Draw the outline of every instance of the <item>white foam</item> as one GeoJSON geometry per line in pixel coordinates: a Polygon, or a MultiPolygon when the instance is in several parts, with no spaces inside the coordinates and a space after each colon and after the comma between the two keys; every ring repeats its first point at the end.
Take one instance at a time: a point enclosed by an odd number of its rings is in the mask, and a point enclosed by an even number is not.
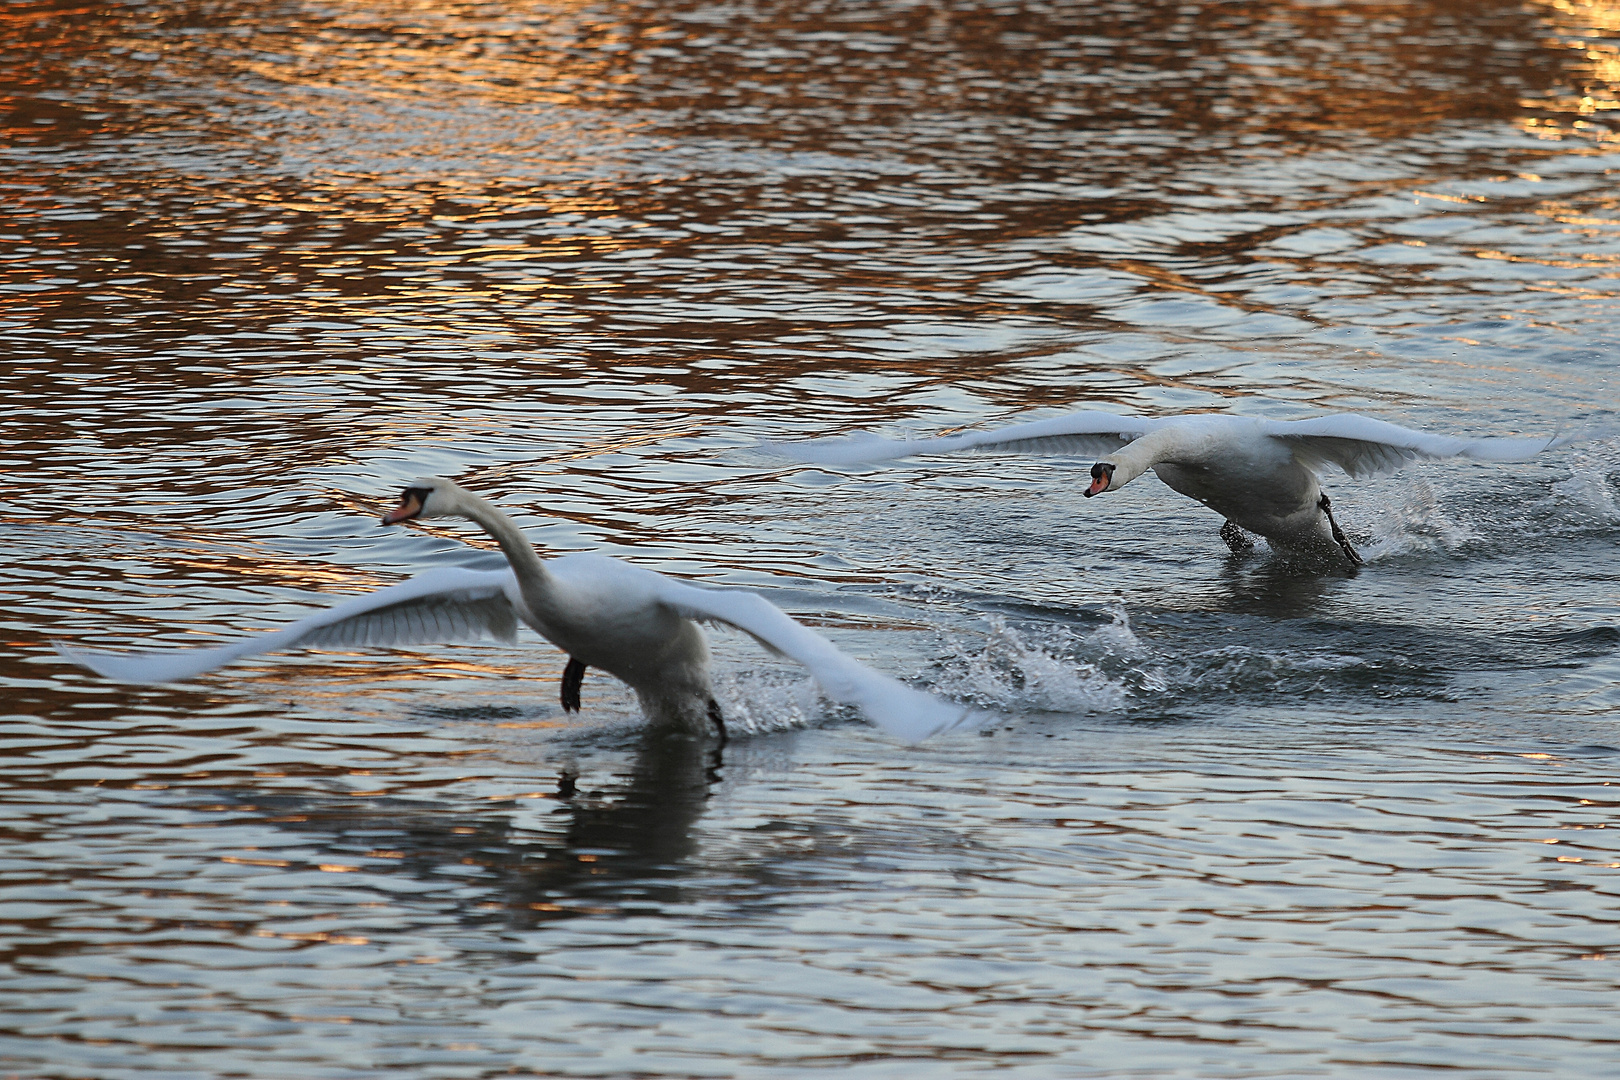
{"type": "Polygon", "coordinates": [[[829,712],[829,707],[811,679],[783,672],[754,672],[746,674],[726,673],[717,675],[714,686],[715,696],[720,705],[728,731],[754,734],[812,727],[829,712]]]}
{"type": "Polygon", "coordinates": [[[1037,640],[1010,626],[999,616],[988,617],[988,634],[977,647],[957,645],[956,654],[945,661],[935,691],[985,708],[1078,713],[1118,711],[1132,694],[1123,680],[1105,673],[1096,661],[1076,659],[1075,654],[1103,657],[1135,657],[1143,651],[1127,620],[1122,603],[1117,606],[1114,623],[1082,635],[1060,625],[1042,633],[1037,640]]]}

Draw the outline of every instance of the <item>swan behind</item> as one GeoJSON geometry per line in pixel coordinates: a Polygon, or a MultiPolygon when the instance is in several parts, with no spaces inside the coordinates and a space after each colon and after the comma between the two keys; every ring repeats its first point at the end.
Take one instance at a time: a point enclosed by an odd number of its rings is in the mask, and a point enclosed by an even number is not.
{"type": "Polygon", "coordinates": [[[1326,465],[1336,466],[1355,479],[1383,475],[1413,461],[1459,457],[1496,462],[1524,461],[1581,437],[1547,438],[1496,437],[1467,439],[1433,435],[1357,414],[1325,415],[1297,421],[1280,421],[1220,414],[1197,414],[1152,418],[1088,411],[996,429],[914,440],[888,440],[869,435],[791,443],[767,443],[768,449],[799,461],[835,465],[888,461],[920,454],[970,450],[1083,454],[1096,457],[1086,498],[1119,489],[1150,470],[1168,486],[1224,516],[1221,536],[1235,552],[1253,547],[1250,532],[1264,537],[1276,547],[1360,563],[1362,559],[1337,523],[1319,478],[1326,465]]]}

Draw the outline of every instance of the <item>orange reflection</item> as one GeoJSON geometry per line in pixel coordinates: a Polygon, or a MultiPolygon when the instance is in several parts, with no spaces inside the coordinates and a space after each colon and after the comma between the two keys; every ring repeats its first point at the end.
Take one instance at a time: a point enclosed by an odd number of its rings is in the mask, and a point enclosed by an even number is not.
{"type": "MultiPolygon", "coordinates": [[[[1141,364],[1066,356],[1078,334],[1118,330],[1094,302],[1016,303],[993,291],[1031,250],[1056,269],[1112,268],[1154,294],[1188,294],[1247,316],[1286,314],[1219,279],[1171,270],[1169,259],[1080,255],[1059,248],[1072,230],[1161,214],[1169,189],[1128,190],[1171,157],[1222,162],[1316,150],[1348,135],[1418,139],[1451,120],[1520,119],[1540,132],[1599,123],[1613,106],[1620,54],[1596,36],[1617,22],[1613,2],[1457,3],[1098,4],[847,6],[835,20],[783,1],[726,12],[689,0],[613,6],[554,0],[523,6],[371,0],[271,14],[242,0],[196,6],[160,0],[132,9],[26,2],[6,9],[8,136],[24,146],[102,153],[83,167],[19,157],[4,181],[16,228],[38,242],[39,254],[0,271],[19,319],[130,328],[167,360],[174,340],[227,334],[267,344],[206,371],[175,362],[156,377],[189,394],[212,398],[318,369],[349,390],[280,422],[300,461],[350,461],[354,442],[388,443],[440,422],[447,441],[476,438],[495,421],[443,416],[442,386],[418,374],[423,346],[496,352],[500,404],[519,394],[570,407],[557,382],[620,373],[625,396],[664,386],[680,392],[682,417],[725,419],[739,388],[787,404],[816,397],[798,381],[830,373],[904,378],[872,392],[888,401],[963,385],[1002,408],[1126,403],[1152,387],[1228,397],[1248,392],[1215,367],[1170,376],[1141,364]],[[927,323],[1046,327],[1013,339],[887,352],[873,345],[927,323]],[[388,385],[423,391],[432,405],[377,400],[388,385]]],[[[148,426],[101,431],[110,448],[207,440],[200,424],[166,409],[148,426]]],[[[1258,240],[1255,231],[1180,246],[1175,263],[1239,260],[1258,240]]],[[[39,457],[62,453],[60,431],[42,422],[18,444],[39,457]]],[[[211,449],[219,465],[251,470],[264,450],[211,449]]],[[[1327,403],[1340,391],[1327,384],[1299,387],[1301,403],[1327,403]]],[[[1570,207],[1547,202],[1534,212],[1580,225],[1570,207]]]]}
{"type": "Polygon", "coordinates": [[[1525,107],[1564,115],[1565,122],[1594,134],[1605,134],[1582,120],[1568,117],[1591,117],[1620,108],[1620,47],[1609,42],[1620,30],[1620,4],[1612,0],[1537,0],[1555,37],[1546,46],[1563,51],[1568,74],[1563,84],[1550,86],[1543,97],[1525,99],[1525,107]]]}

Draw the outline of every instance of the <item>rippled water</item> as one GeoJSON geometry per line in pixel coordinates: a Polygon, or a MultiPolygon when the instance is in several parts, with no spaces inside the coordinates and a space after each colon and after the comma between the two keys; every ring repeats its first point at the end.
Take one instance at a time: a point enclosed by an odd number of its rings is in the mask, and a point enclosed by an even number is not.
{"type": "Polygon", "coordinates": [[[904,3],[120,3],[20,2],[0,11],[0,284],[4,742],[0,1074],[31,1077],[942,1076],[1607,1076],[1620,978],[1620,438],[1595,438],[1522,467],[1443,463],[1329,489],[1370,564],[1354,577],[1225,553],[1212,515],[1149,479],[1096,503],[1078,497],[1089,460],[962,456],[835,472],[784,466],[755,443],[866,428],[917,434],[1081,407],[1291,416],[1343,408],[1459,435],[1612,427],[1620,281],[1620,9],[1612,3],[904,3]],[[642,735],[628,692],[592,677],[580,719],[555,705],[562,658],[541,642],[273,655],[168,688],[117,687],[64,664],[46,643],[218,642],[437,565],[500,565],[470,527],[378,528],[374,512],[419,473],[451,473],[511,511],[547,551],[598,549],[677,575],[756,588],[873,664],[997,713],[994,727],[905,748],[820,701],[802,676],[736,635],[715,635],[721,699],[743,736],[723,750],[642,735]]]}

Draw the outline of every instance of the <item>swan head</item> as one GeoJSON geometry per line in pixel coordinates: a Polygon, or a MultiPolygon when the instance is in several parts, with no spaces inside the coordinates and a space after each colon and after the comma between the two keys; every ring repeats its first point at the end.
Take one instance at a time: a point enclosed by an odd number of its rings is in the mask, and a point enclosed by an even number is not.
{"type": "Polygon", "coordinates": [[[467,492],[454,482],[442,477],[423,477],[416,480],[402,492],[399,506],[383,515],[382,524],[387,525],[420,518],[452,516],[461,516],[462,501],[467,492]]]}
{"type": "Polygon", "coordinates": [[[1084,494],[1088,498],[1112,489],[1116,467],[1114,463],[1104,461],[1094,464],[1091,470],[1092,481],[1084,494]]]}

